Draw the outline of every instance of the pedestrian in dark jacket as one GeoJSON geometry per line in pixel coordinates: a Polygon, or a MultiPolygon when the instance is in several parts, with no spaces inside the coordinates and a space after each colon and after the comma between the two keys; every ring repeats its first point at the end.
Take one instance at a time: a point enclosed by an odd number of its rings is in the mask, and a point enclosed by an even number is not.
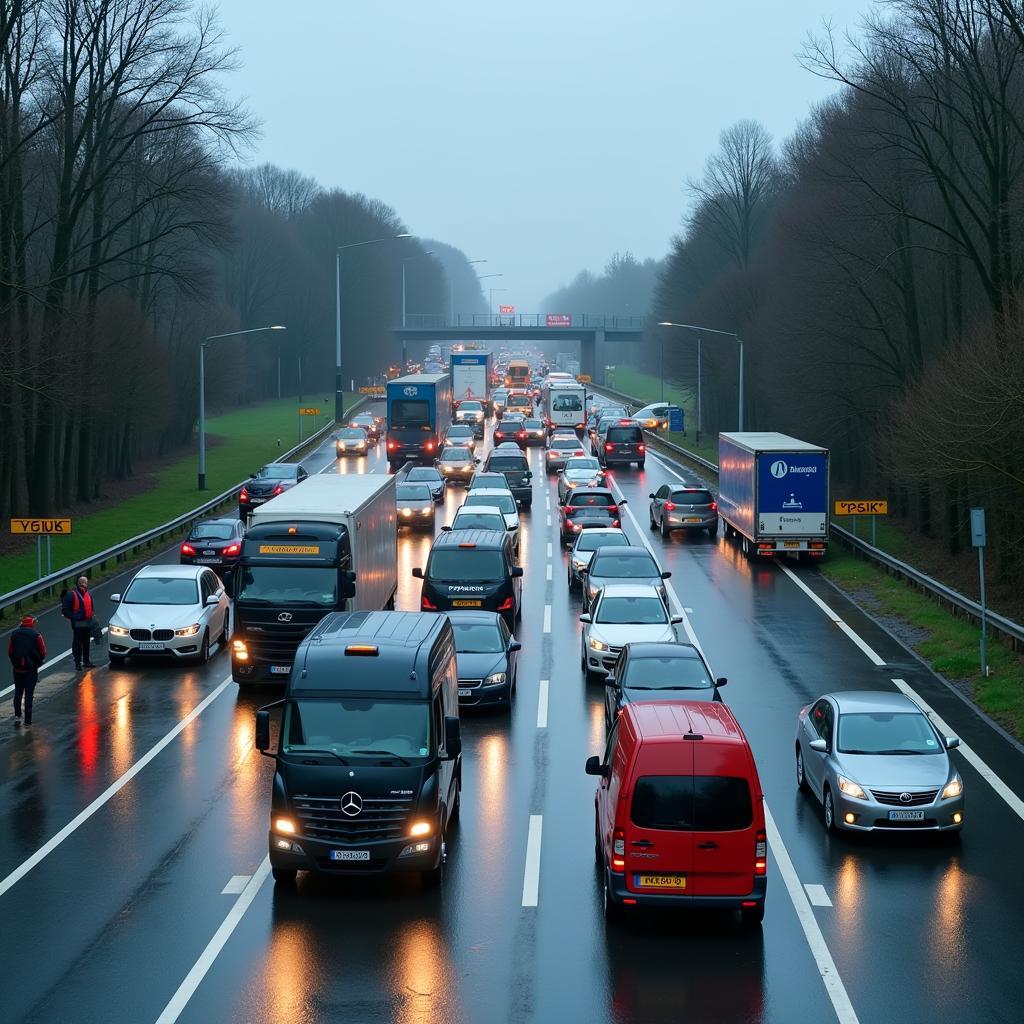
{"type": "Polygon", "coordinates": [[[94,667],[90,660],[90,641],[93,624],[93,601],[89,589],[88,577],[83,576],[78,579],[76,586],[63,597],[62,604],[62,613],[69,621],[72,627],[73,638],[72,643],[72,652],[76,670],[94,667]]]}
{"type": "Polygon", "coordinates": [[[14,719],[16,727],[21,725],[23,702],[25,725],[31,725],[34,690],[38,679],[38,670],[46,658],[46,649],[44,639],[36,627],[36,621],[31,615],[26,615],[17,629],[13,631],[9,640],[8,655],[12,665],[14,684],[14,719]]]}

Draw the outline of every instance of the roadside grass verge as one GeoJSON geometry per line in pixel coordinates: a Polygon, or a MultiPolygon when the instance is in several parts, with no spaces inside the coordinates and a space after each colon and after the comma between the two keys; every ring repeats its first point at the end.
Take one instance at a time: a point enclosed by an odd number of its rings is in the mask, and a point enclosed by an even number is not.
{"type": "Polygon", "coordinates": [[[880,618],[936,671],[948,679],[1018,739],[1024,739],[1024,660],[990,636],[987,654],[992,675],[986,679],[980,673],[980,631],[978,626],[955,616],[901,580],[888,574],[837,544],[832,544],[827,558],[819,564],[821,573],[880,618]]]}
{"type": "MultiPolygon", "coordinates": [[[[194,448],[168,464],[137,478],[141,490],[94,512],[86,504],[73,511],[73,535],[52,540],[54,572],[176,517],[245,479],[254,470],[299,443],[298,399],[291,397],[214,416],[207,419],[207,491],[196,490],[197,453],[194,448]]],[[[37,579],[35,541],[23,550],[0,558],[0,594],[37,579]]],[[[326,423],[333,411],[319,401],[309,399],[309,404],[321,408],[322,416],[305,418],[303,433],[307,437],[326,423]]],[[[346,406],[356,396],[346,395],[346,406]]]]}

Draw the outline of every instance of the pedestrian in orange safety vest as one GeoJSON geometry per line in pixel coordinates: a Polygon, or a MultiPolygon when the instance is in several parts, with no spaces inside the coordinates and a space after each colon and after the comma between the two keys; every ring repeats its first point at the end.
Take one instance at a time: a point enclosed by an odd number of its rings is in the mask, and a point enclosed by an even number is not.
{"type": "Polygon", "coordinates": [[[76,586],[64,596],[62,603],[62,613],[70,622],[73,634],[72,649],[76,670],[95,667],[90,660],[90,641],[93,624],[93,600],[89,590],[89,581],[85,575],[78,579],[76,586]]]}

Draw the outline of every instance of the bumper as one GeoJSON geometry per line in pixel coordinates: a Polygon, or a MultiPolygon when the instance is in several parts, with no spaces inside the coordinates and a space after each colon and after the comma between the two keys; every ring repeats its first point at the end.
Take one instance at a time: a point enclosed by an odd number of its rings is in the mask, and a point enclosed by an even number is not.
{"type": "Polygon", "coordinates": [[[219,557],[189,557],[185,556],[179,558],[179,564],[186,565],[199,565],[211,568],[220,576],[229,574],[238,566],[238,557],[223,558],[219,557]]]}
{"type": "Polygon", "coordinates": [[[198,656],[203,635],[202,630],[193,637],[179,637],[166,641],[152,641],[160,644],[161,648],[157,650],[141,650],[138,642],[129,637],[111,637],[108,630],[108,652],[118,657],[145,658],[192,658],[198,656]]]}
{"type": "Polygon", "coordinates": [[[621,647],[606,651],[595,651],[587,644],[586,649],[586,662],[588,670],[595,674],[608,676],[611,672],[618,659],[621,647]]]}
{"type": "Polygon", "coordinates": [[[510,684],[506,682],[501,684],[472,686],[470,695],[463,695],[461,691],[467,688],[465,682],[460,680],[458,701],[459,707],[491,706],[508,703],[510,693],[510,684]]]}
{"type": "Polygon", "coordinates": [[[319,874],[337,876],[355,876],[378,875],[409,871],[420,872],[436,868],[442,854],[442,845],[435,836],[425,840],[400,839],[360,844],[341,844],[299,836],[287,836],[270,831],[268,835],[270,861],[273,868],[311,871],[319,874]],[[331,860],[331,850],[346,852],[365,851],[369,853],[369,860],[331,860]],[[428,844],[428,851],[401,856],[403,849],[422,843],[428,844]],[[287,850],[281,846],[287,842],[287,850]]]}
{"type": "Polygon", "coordinates": [[[435,523],[435,511],[432,505],[426,514],[417,511],[410,515],[406,515],[399,513],[397,522],[398,528],[407,527],[414,529],[429,529],[433,530],[435,523]]]}
{"type": "Polygon", "coordinates": [[[626,875],[612,872],[606,870],[610,893],[615,903],[621,905],[626,898],[635,902],[635,906],[686,909],[719,910],[726,911],[748,909],[764,904],[767,890],[767,876],[755,877],[752,892],[743,895],[729,896],[707,896],[666,893],[634,892],[627,888],[626,875]]]}
{"type": "Polygon", "coordinates": [[[350,455],[367,456],[370,445],[364,445],[359,447],[336,446],[336,454],[338,458],[350,455]]]}
{"type": "Polygon", "coordinates": [[[255,653],[250,649],[249,659],[243,662],[237,660],[232,654],[232,676],[235,682],[261,682],[283,685],[287,682],[291,669],[292,658],[282,659],[272,662],[255,653]],[[283,671],[272,671],[276,668],[283,671]]]}
{"type": "Polygon", "coordinates": [[[664,518],[667,529],[698,530],[704,530],[712,527],[717,529],[718,523],[718,515],[706,516],[689,516],[677,513],[666,513],[664,518]]]}
{"type": "Polygon", "coordinates": [[[947,800],[940,800],[936,804],[908,809],[923,812],[923,820],[915,821],[906,820],[896,821],[889,820],[889,812],[900,809],[872,800],[852,799],[834,791],[835,823],[837,828],[854,832],[883,832],[892,833],[951,832],[958,831],[963,828],[965,800],[963,796],[947,800]],[[854,821],[849,823],[846,819],[847,814],[853,815],[854,821]],[[954,815],[959,815],[959,821],[954,821],[954,815]]]}

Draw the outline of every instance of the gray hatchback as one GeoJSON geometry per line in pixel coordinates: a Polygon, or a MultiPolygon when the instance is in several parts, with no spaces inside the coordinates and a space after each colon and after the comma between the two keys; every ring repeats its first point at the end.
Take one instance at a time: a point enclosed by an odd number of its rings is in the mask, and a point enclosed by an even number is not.
{"type": "Polygon", "coordinates": [[[667,538],[672,530],[706,530],[711,537],[717,536],[719,519],[717,502],[706,488],[666,485],[650,494],[650,526],[652,530],[660,529],[662,536],[667,538]]]}

